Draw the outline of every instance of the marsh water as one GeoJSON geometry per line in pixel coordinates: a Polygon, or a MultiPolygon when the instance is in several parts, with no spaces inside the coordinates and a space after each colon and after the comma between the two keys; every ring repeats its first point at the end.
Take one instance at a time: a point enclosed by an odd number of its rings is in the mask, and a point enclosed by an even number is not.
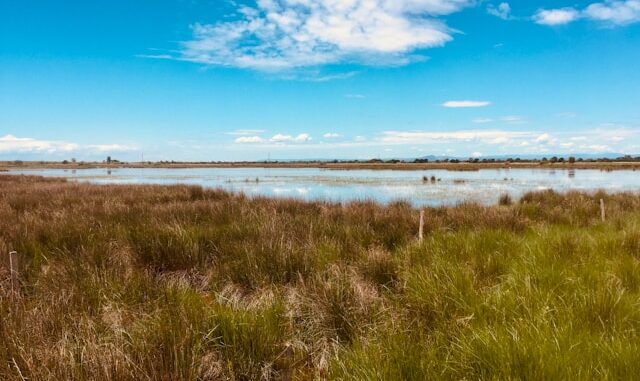
{"type": "Polygon", "coordinates": [[[107,184],[191,184],[243,193],[250,196],[289,197],[307,200],[323,200],[337,202],[346,202],[354,200],[374,200],[383,204],[403,199],[416,206],[450,205],[465,201],[474,201],[486,204],[496,203],[501,194],[507,193],[516,199],[527,191],[551,189],[563,192],[570,190],[593,191],[601,189],[611,192],[627,191],[640,192],[640,172],[629,170],[603,171],[599,170],[506,169],[484,169],[475,171],[423,170],[337,170],[310,168],[295,169],[275,168],[209,168],[151,169],[122,168],[112,169],[97,168],[72,170],[58,169],[11,170],[16,173],[54,177],[63,177],[73,181],[107,184]]]}

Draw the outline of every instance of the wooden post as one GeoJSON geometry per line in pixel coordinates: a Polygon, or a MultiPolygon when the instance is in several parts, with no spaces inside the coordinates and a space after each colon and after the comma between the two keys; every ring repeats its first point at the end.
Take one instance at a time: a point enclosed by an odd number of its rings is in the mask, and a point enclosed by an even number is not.
{"type": "Polygon", "coordinates": [[[423,238],[424,224],[424,210],[421,210],[420,213],[419,232],[418,236],[419,240],[419,242],[422,242],[423,238]]]}
{"type": "Polygon", "coordinates": [[[9,254],[9,259],[10,271],[11,281],[12,293],[15,291],[16,285],[18,278],[18,261],[17,252],[12,250],[9,254]]]}
{"type": "Polygon", "coordinates": [[[605,222],[606,217],[605,212],[605,207],[604,200],[602,199],[600,199],[600,203],[601,215],[602,222],[605,222]]]}

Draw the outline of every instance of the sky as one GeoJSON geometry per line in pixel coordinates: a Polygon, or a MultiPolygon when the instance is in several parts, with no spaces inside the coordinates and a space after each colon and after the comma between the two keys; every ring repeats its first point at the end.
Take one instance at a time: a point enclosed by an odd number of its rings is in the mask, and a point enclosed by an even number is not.
{"type": "Polygon", "coordinates": [[[606,153],[640,154],[640,0],[485,1],[481,0],[116,0],[72,1],[0,0],[0,160],[103,160],[107,155],[120,160],[233,161],[241,160],[410,158],[434,155],[465,157],[606,153]]]}

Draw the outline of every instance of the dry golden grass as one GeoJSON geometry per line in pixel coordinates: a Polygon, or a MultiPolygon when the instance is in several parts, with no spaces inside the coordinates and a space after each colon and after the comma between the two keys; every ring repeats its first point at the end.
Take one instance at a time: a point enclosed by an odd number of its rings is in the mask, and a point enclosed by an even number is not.
{"type": "Polygon", "coordinates": [[[382,379],[630,379],[640,374],[640,196],[632,194],[530,193],[521,200],[488,207],[472,204],[426,209],[426,239],[417,244],[418,212],[403,202],[385,206],[369,202],[338,204],[247,197],[189,186],[98,186],[32,177],[0,175],[0,254],[16,249],[20,259],[18,292],[12,293],[6,264],[0,266],[0,380],[127,380],[382,379]],[[608,222],[600,222],[599,199],[605,199],[608,222]]]}

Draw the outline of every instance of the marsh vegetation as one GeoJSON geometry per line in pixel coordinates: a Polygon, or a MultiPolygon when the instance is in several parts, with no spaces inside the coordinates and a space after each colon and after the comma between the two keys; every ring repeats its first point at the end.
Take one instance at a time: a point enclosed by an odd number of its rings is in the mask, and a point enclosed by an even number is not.
{"type": "Polygon", "coordinates": [[[640,195],[537,192],[492,206],[464,203],[454,207],[426,208],[425,240],[417,243],[418,211],[405,202],[382,206],[372,202],[332,203],[248,197],[194,186],[106,185],[79,184],[36,177],[0,175],[0,253],[19,252],[19,287],[12,293],[7,266],[0,265],[0,380],[135,380],[152,379],[181,380],[334,379],[338,380],[455,379],[630,379],[640,374],[640,195]],[[607,222],[600,219],[600,198],[607,207],[607,222]]]}

